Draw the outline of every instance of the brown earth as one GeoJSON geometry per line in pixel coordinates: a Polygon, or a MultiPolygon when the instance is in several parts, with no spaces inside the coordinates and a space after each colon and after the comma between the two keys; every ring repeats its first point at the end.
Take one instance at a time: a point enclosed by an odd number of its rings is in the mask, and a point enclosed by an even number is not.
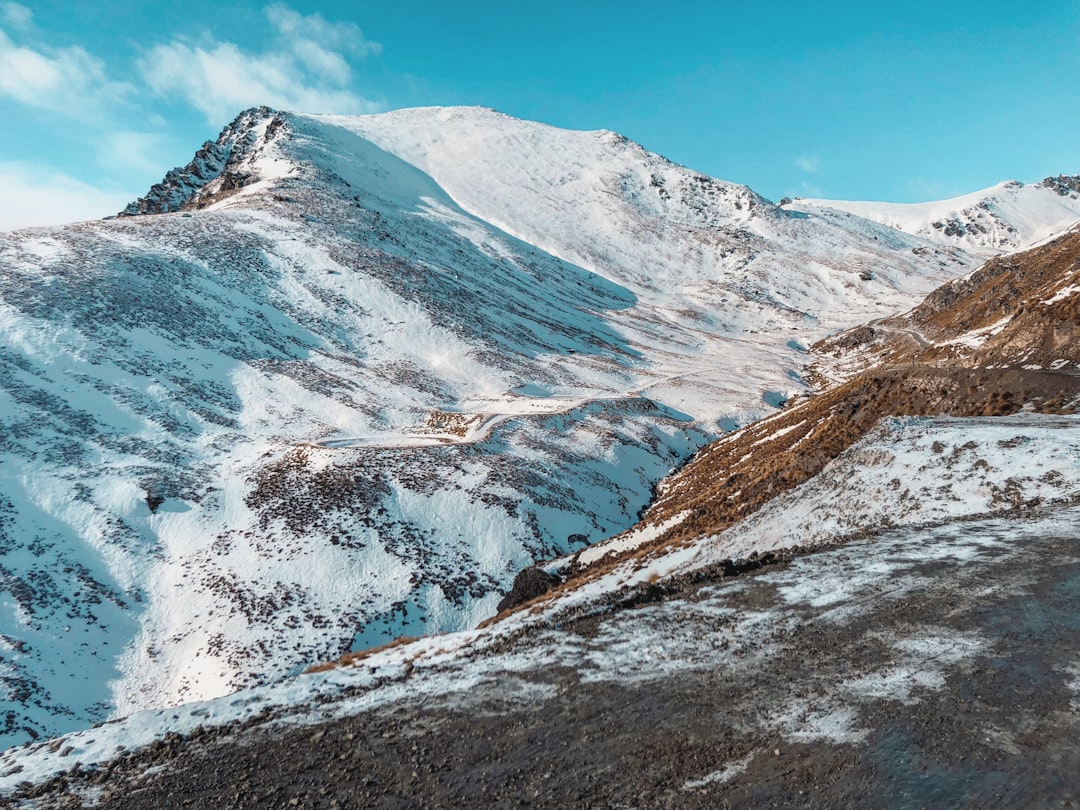
{"type": "Polygon", "coordinates": [[[1080,295],[1068,295],[1052,302],[1058,292],[1080,283],[1080,230],[1074,230],[1030,251],[994,258],[973,274],[939,288],[907,314],[845,332],[817,343],[811,350],[820,356],[843,357],[855,351],[867,352],[869,362],[903,363],[915,358],[921,363],[959,363],[970,366],[1005,364],[1039,365],[1046,367],[1062,359],[1075,366],[1080,359],[1080,295]],[[923,347],[911,338],[912,331],[939,345],[965,334],[997,325],[1005,318],[1001,331],[986,338],[977,349],[958,344],[923,347]]]}
{"type": "Polygon", "coordinates": [[[680,513],[689,513],[685,519],[653,541],[625,553],[610,555],[588,569],[573,571],[562,588],[572,588],[628,559],[645,557],[727,529],[780,494],[810,479],[886,416],[989,416],[1014,414],[1024,408],[1042,413],[1074,413],[1080,394],[1080,376],[1020,369],[954,368],[918,365],[912,368],[886,368],[866,372],[826,392],[784,409],[783,413],[738,431],[700,451],[684,468],[663,482],[658,495],[641,523],[657,525],[680,513]]]}

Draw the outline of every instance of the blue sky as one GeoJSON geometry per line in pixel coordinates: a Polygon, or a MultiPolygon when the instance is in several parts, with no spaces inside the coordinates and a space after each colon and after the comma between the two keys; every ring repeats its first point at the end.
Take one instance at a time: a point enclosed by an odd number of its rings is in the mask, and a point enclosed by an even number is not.
{"type": "Polygon", "coordinates": [[[103,0],[96,2],[0,2],[0,229],[111,214],[190,155],[243,108],[258,103],[313,112],[366,113],[406,106],[480,104],[523,118],[579,129],[611,128],[680,163],[724,179],[748,184],[766,197],[807,196],[911,202],[954,196],[1012,178],[1029,181],[1080,167],[1080,0],[1041,0],[1037,3],[906,0],[900,3],[756,0],[656,4],[633,2],[455,2],[305,3],[103,0]]]}

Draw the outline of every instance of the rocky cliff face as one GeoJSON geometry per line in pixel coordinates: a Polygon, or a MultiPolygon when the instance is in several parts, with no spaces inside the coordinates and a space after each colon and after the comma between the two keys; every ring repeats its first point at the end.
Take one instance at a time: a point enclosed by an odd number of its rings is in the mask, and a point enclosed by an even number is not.
{"type": "Polygon", "coordinates": [[[167,213],[204,207],[253,181],[256,175],[252,164],[268,143],[272,142],[284,125],[284,118],[266,106],[245,110],[225,127],[215,141],[206,141],[186,166],[174,168],[167,173],[162,181],[152,186],[146,195],[129,204],[118,216],[167,213]]]}
{"type": "Polygon", "coordinates": [[[1042,185],[1055,191],[1061,196],[1075,197],[1076,195],[1080,195],[1080,175],[1068,175],[1062,174],[1055,177],[1047,177],[1042,181],[1042,185]]]}

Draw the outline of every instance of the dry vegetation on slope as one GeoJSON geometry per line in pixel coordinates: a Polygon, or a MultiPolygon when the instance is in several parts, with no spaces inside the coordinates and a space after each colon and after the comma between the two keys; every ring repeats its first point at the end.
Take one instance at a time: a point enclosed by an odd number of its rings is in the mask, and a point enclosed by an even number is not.
{"type": "Polygon", "coordinates": [[[1023,254],[996,258],[970,276],[942,287],[911,312],[911,320],[920,328],[932,329],[946,341],[1001,326],[1001,330],[988,335],[976,346],[961,342],[927,350],[927,358],[948,359],[950,348],[971,349],[969,356],[960,351],[958,356],[979,365],[1020,362],[1048,366],[1064,359],[1073,365],[1080,361],[1080,345],[1077,341],[1077,328],[1080,323],[1080,298],[1073,294],[1080,279],[1080,229],[1023,254]]]}
{"type": "Polygon", "coordinates": [[[776,496],[809,480],[886,416],[990,416],[1014,414],[1024,408],[1042,413],[1076,412],[1074,402],[1080,395],[1080,378],[1066,374],[1020,369],[957,368],[917,365],[913,368],[887,368],[868,371],[822,394],[802,401],[773,417],[736,432],[701,451],[687,466],[664,482],[659,495],[642,520],[644,526],[657,526],[681,515],[681,519],[653,540],[620,554],[609,555],[598,565],[576,571],[564,587],[573,587],[579,578],[589,578],[628,558],[639,557],[723,531],[754,512],[776,496]]]}
{"type": "Polygon", "coordinates": [[[1080,298],[1075,293],[1080,292],[1080,229],[1076,229],[1027,252],[994,258],[972,274],[940,287],[909,313],[844,332],[817,343],[812,350],[825,360],[820,371],[825,378],[843,376],[845,366],[850,371],[852,361],[866,363],[870,359],[883,363],[915,362],[972,366],[1015,365],[1057,368],[1080,363],[1080,298]]]}
{"type": "Polygon", "coordinates": [[[825,464],[858,440],[884,416],[989,416],[1014,414],[1026,406],[1039,413],[1061,413],[1080,393],[1080,380],[1072,376],[1019,369],[947,368],[920,365],[913,368],[889,368],[867,372],[780,415],[738,433],[707,448],[665,485],[664,490],[645,517],[646,522],[659,523],[682,512],[691,511],[685,520],[658,539],[659,543],[690,539],[724,530],[778,494],[815,476],[825,464]]]}

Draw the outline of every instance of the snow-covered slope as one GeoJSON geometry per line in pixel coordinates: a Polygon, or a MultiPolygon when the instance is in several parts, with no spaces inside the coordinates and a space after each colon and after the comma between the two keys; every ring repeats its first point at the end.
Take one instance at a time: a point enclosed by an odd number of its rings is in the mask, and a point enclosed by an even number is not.
{"type": "Polygon", "coordinates": [[[402,633],[467,626],[490,613],[508,579],[524,564],[627,526],[645,506],[652,484],[704,439],[683,417],[631,392],[640,357],[604,319],[604,312],[630,305],[634,296],[607,281],[543,255],[461,213],[431,181],[374,148],[357,142],[348,182],[306,157],[298,138],[291,158],[267,143],[259,160],[291,166],[276,200],[249,184],[230,198],[231,208],[8,234],[3,241],[0,384],[3,563],[7,739],[84,724],[113,712],[214,694],[402,633]],[[352,198],[360,183],[375,190],[364,209],[352,198]],[[333,447],[303,446],[334,438],[333,447]]]}
{"type": "Polygon", "coordinates": [[[807,484],[781,496],[728,531],[701,541],[701,553],[694,566],[798,545],[814,546],[898,526],[926,526],[1029,506],[1071,505],[1080,500],[1080,418],[1026,414],[1010,417],[986,417],[977,419],[927,418],[891,419],[836,459],[807,484]]]}
{"type": "Polygon", "coordinates": [[[465,628],[490,612],[518,568],[625,530],[634,523],[661,477],[721,430],[768,412],[799,384],[803,347],[835,328],[907,307],[943,280],[974,267],[976,257],[869,221],[782,211],[748,190],[675,166],[610,133],[567,132],[478,110],[430,109],[346,119],[283,114],[250,110],[126,213],[163,213],[0,235],[0,637],[4,743],[76,728],[109,715],[213,696],[400,634],[465,628]]]}
{"type": "Polygon", "coordinates": [[[1032,247],[1080,220],[1080,178],[1061,175],[1030,185],[1013,180],[1000,183],[990,188],[942,201],[912,204],[842,201],[801,198],[785,205],[785,210],[806,212],[832,218],[849,214],[926,238],[935,244],[955,246],[985,256],[1032,247]]]}
{"type": "MultiPolygon", "coordinates": [[[[110,761],[121,757],[120,771],[145,769],[138,752],[157,741],[158,751],[187,739],[215,739],[212,728],[243,722],[232,741],[240,757],[251,741],[251,724],[280,739],[292,728],[328,724],[309,736],[313,746],[324,737],[348,738],[332,724],[368,711],[396,706],[398,714],[416,706],[428,718],[446,702],[489,716],[523,705],[529,715],[545,718],[545,703],[560,692],[574,694],[576,731],[591,736],[608,732],[587,685],[631,683],[652,691],[693,671],[712,672],[716,683],[742,683],[772,658],[792,658],[792,639],[820,636],[822,629],[856,621],[871,664],[856,677],[836,678],[820,660],[800,671],[800,681],[779,681],[780,700],[754,709],[750,731],[766,741],[762,756],[774,756],[775,745],[833,740],[850,745],[875,728],[876,716],[860,729],[853,712],[836,710],[838,692],[848,706],[875,698],[910,707],[929,692],[944,689],[947,665],[991,645],[978,634],[961,634],[921,620],[908,621],[903,660],[892,667],[882,655],[883,626],[866,617],[906,596],[945,592],[950,610],[956,613],[961,596],[981,613],[998,590],[1015,588],[1026,612],[1039,605],[1027,553],[1050,537],[1074,538],[1080,467],[1078,418],[1026,416],[1003,419],[891,421],[853,448],[810,485],[786,494],[741,527],[642,564],[628,561],[586,587],[563,593],[537,610],[522,610],[486,628],[419,640],[378,651],[353,664],[250,689],[222,699],[133,715],[125,720],[0,753],[0,794],[10,794],[21,782],[40,783],[81,763],[83,780],[94,783],[110,761]],[[671,581],[736,554],[786,546],[795,535],[808,544],[833,542],[867,527],[894,526],[861,543],[798,559],[753,579],[706,580],[688,594],[671,581]],[[1035,508],[1017,513],[1012,508],[1033,496],[1045,499],[1035,508]],[[552,684],[541,675],[566,672],[569,686],[552,684]],[[805,687],[812,679],[829,681],[824,695],[805,687]],[[865,521],[852,520],[854,507],[866,507],[865,521]],[[964,567],[993,563],[964,577],[964,567]],[[769,525],[780,518],[785,535],[769,525]],[[899,487],[881,486],[893,478],[899,487]]],[[[272,784],[266,759],[253,754],[248,762],[251,780],[272,784]]],[[[222,796],[229,785],[216,773],[207,777],[208,788],[222,796]]],[[[1025,637],[1010,624],[1001,630],[1023,645],[1025,637]]],[[[650,711],[666,719],[670,710],[663,705],[650,711]]],[[[1036,609],[1039,626],[1055,624],[1036,609]]],[[[823,643],[825,658],[839,657],[823,643]]],[[[1072,668],[1062,676],[1076,684],[1072,668]]],[[[651,726],[640,731],[650,741],[651,726]]]]}
{"type": "Polygon", "coordinates": [[[867,220],[783,211],[744,186],[718,180],[675,164],[610,131],[574,132],[511,118],[486,108],[421,108],[371,116],[310,118],[331,138],[354,132],[428,174],[464,209],[551,254],[632,290],[637,305],[609,316],[649,358],[664,354],[676,344],[679,356],[667,359],[667,373],[652,380],[645,392],[703,418],[722,419],[742,410],[732,372],[750,377],[758,391],[772,390],[771,402],[798,388],[780,378],[765,379],[763,370],[800,363],[799,348],[809,334],[892,312],[933,288],[937,280],[976,266],[977,258],[950,247],[942,247],[867,220]],[[737,338],[742,351],[733,357],[729,338],[737,338]],[[790,333],[778,342],[776,332],[790,333]]]}

